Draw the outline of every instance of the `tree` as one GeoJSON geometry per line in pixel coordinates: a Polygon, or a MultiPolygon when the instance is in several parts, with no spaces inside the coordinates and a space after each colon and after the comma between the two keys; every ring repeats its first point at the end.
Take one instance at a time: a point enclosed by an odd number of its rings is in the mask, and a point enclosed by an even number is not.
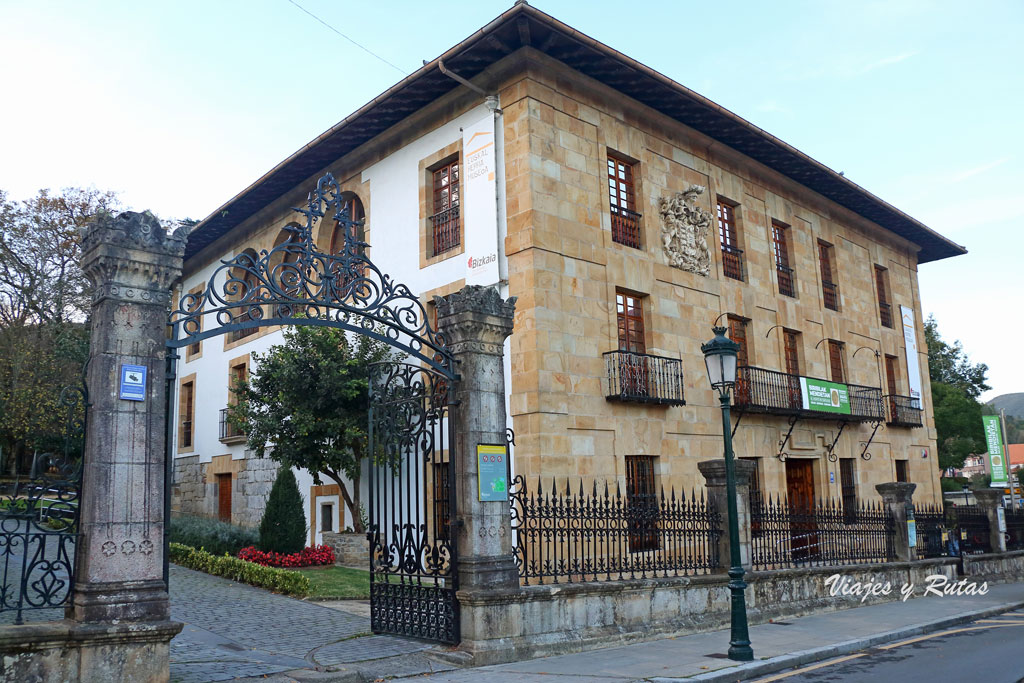
{"type": "Polygon", "coordinates": [[[285,332],[285,344],[272,347],[266,354],[253,354],[254,369],[248,381],[238,383],[233,390],[234,400],[227,414],[231,423],[246,433],[248,448],[261,456],[267,455],[284,466],[307,469],[318,486],[325,475],[337,484],[357,532],[364,531],[360,511],[360,478],[362,461],[369,455],[367,446],[369,364],[392,359],[392,352],[388,344],[360,334],[353,342],[343,331],[331,328],[298,326],[285,332]]]}
{"type": "Polygon", "coordinates": [[[301,551],[305,546],[306,526],[302,500],[295,477],[290,467],[285,466],[280,468],[273,484],[259,528],[259,546],[261,550],[289,554],[301,551]]]}
{"type": "Polygon", "coordinates": [[[116,195],[94,189],[67,188],[56,194],[44,189],[31,199],[14,202],[0,189],[0,444],[10,472],[27,471],[32,452],[59,448],[65,432],[66,414],[58,404],[62,387],[81,384],[84,364],[88,356],[88,331],[85,323],[92,292],[80,268],[80,230],[97,212],[118,210],[116,195]]]}
{"type": "Polygon", "coordinates": [[[925,322],[925,338],[928,351],[929,370],[931,382],[939,382],[956,387],[972,399],[977,399],[983,392],[992,389],[986,382],[987,365],[982,363],[971,363],[958,339],[951,345],[943,341],[937,330],[937,322],[932,314],[925,322]]]}

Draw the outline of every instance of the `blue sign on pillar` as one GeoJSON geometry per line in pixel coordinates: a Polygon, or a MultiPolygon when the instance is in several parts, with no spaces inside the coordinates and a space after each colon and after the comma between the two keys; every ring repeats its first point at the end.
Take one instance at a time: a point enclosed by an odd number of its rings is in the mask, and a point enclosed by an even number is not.
{"type": "Polygon", "coordinates": [[[121,364],[119,398],[125,400],[140,401],[144,401],[146,392],[147,369],[145,366],[126,364],[121,364]]]}

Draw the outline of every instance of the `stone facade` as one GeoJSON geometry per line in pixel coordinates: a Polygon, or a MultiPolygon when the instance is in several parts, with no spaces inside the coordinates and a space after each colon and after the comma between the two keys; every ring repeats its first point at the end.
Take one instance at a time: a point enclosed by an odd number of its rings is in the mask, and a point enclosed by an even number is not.
{"type": "MultiPolygon", "coordinates": [[[[278,464],[269,458],[248,457],[244,459],[231,461],[233,478],[232,483],[233,489],[231,523],[254,528],[260,524],[267,500],[278,470],[278,464]]],[[[174,462],[174,474],[172,488],[172,513],[217,517],[218,494],[213,463],[201,463],[199,456],[177,457],[174,462]]]]}
{"type": "Polygon", "coordinates": [[[366,534],[353,532],[343,533],[329,532],[325,531],[322,535],[324,544],[332,548],[335,556],[335,565],[364,569],[370,565],[369,546],[366,534]]]}

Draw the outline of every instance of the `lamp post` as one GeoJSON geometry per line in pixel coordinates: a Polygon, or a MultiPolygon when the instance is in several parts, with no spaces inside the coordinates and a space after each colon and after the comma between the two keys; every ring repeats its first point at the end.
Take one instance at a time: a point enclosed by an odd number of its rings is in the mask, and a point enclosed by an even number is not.
{"type": "Polygon", "coordinates": [[[965,502],[965,506],[969,506],[969,499],[968,495],[970,488],[969,490],[969,485],[965,484],[962,488],[963,494],[964,492],[965,502]]]}
{"type": "Polygon", "coordinates": [[[744,593],[747,584],[743,581],[744,572],[741,562],[739,542],[739,532],[734,459],[731,434],[730,393],[736,382],[738,344],[725,336],[726,327],[714,326],[713,330],[715,337],[701,347],[704,356],[710,384],[718,392],[722,413],[727,485],[727,500],[730,546],[729,588],[731,592],[731,634],[728,658],[738,661],[753,661],[753,652],[750,644],[744,593]]]}

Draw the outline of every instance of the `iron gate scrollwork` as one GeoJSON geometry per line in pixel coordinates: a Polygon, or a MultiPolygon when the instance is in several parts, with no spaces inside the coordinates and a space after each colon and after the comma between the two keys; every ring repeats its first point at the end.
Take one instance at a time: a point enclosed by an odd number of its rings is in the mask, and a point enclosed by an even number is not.
{"type": "Polygon", "coordinates": [[[34,456],[29,475],[4,482],[0,491],[0,613],[13,612],[15,625],[24,623],[24,611],[60,608],[70,604],[79,529],[79,509],[82,475],[82,458],[88,402],[86,389],[83,385],[64,387],[58,398],[58,407],[64,418],[61,448],[34,456]]]}
{"type": "Polygon", "coordinates": [[[430,368],[403,363],[386,363],[374,365],[371,382],[370,448],[376,463],[370,474],[370,524],[367,531],[371,560],[371,630],[454,643],[459,643],[459,613],[455,593],[457,589],[456,500],[452,493],[455,476],[453,417],[450,412],[453,382],[430,368]]]}
{"type": "MultiPolygon", "coordinates": [[[[368,258],[369,243],[362,241],[364,222],[353,218],[351,196],[342,192],[330,173],[320,178],[305,207],[294,209],[304,218],[283,228],[287,236],[270,250],[246,251],[219,262],[203,286],[183,293],[169,315],[168,366],[168,484],[171,480],[173,395],[179,349],[228,332],[240,339],[255,328],[279,325],[311,325],[332,327],[381,340],[404,354],[411,363],[387,363],[376,372],[370,396],[370,501],[368,532],[372,546],[371,610],[374,630],[456,643],[459,637],[457,604],[455,598],[457,552],[451,525],[454,518],[454,461],[451,455],[450,392],[456,377],[454,357],[443,334],[434,329],[423,302],[406,285],[394,281],[368,258]],[[318,247],[316,235],[327,226],[344,237],[327,252],[318,247]]],[[[164,513],[170,515],[168,494],[164,513]]]]}

